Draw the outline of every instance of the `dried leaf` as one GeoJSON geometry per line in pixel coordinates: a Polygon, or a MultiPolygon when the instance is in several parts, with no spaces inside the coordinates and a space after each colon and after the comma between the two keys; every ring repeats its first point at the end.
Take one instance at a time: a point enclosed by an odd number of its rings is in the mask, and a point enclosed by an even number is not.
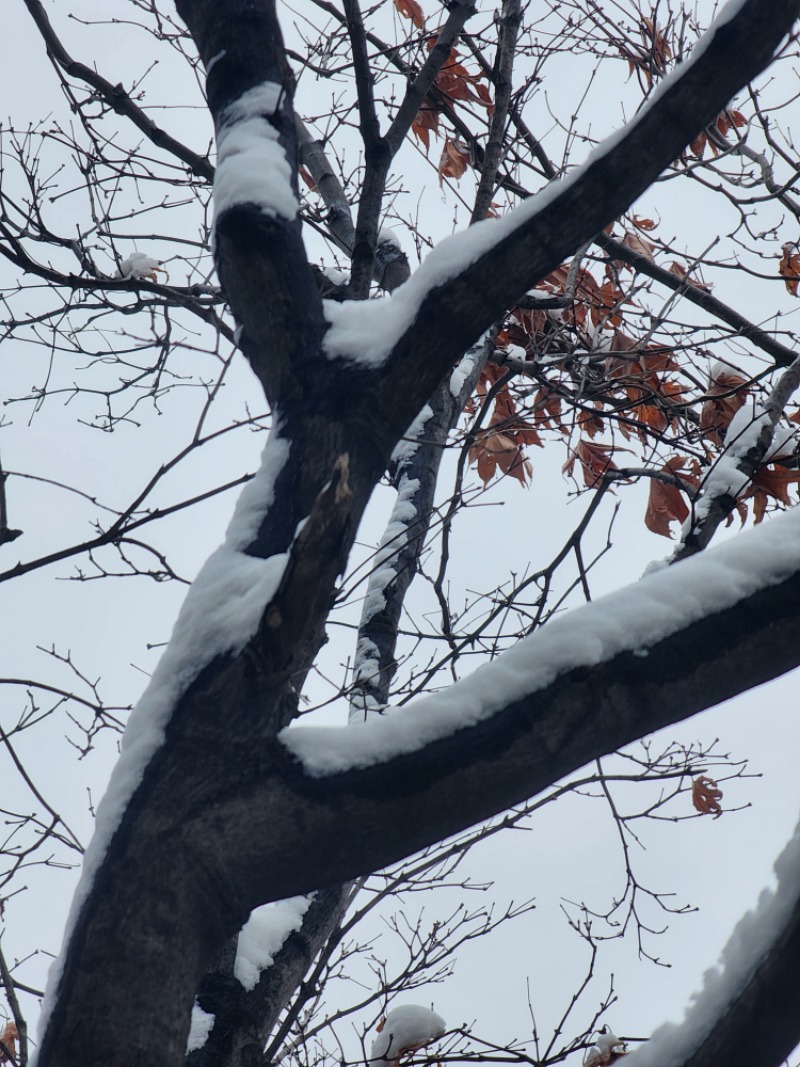
{"type": "Polygon", "coordinates": [[[318,192],[318,187],[311,173],[304,165],[300,165],[297,172],[311,192],[318,192]]]}
{"type": "Polygon", "coordinates": [[[654,263],[654,246],[643,238],[634,232],[626,230],[621,243],[627,248],[635,254],[640,255],[654,263]]]}
{"type": "Polygon", "coordinates": [[[615,446],[586,440],[582,438],[561,470],[571,474],[576,460],[580,463],[583,473],[585,485],[590,488],[597,486],[602,482],[603,476],[607,471],[619,470],[611,457],[611,453],[618,450],[615,446]]]}
{"type": "Polygon", "coordinates": [[[754,523],[759,524],[763,519],[768,505],[771,500],[788,507],[793,503],[789,495],[789,486],[800,482],[800,472],[788,469],[778,465],[762,467],[755,475],[744,498],[753,498],[754,523]]]}
{"type": "MultiPolygon", "coordinates": [[[[9,1021],[0,1034],[0,1041],[4,1047],[10,1053],[11,1057],[16,1058],[17,1052],[16,1044],[19,1036],[16,1024],[12,1021],[9,1021]]],[[[0,1064],[13,1062],[0,1047],[0,1064]]]]}
{"type": "Polygon", "coordinates": [[[441,187],[444,177],[449,177],[459,180],[464,173],[470,161],[470,154],[468,149],[460,142],[446,137],[438,168],[439,182],[441,187]]]}
{"type": "Polygon", "coordinates": [[[438,134],[439,128],[439,112],[435,105],[428,103],[423,103],[412,123],[412,131],[417,138],[425,145],[426,151],[430,148],[430,142],[429,135],[431,131],[438,134]]]}
{"type": "MultiPolygon", "coordinates": [[[[677,486],[653,478],[651,480],[648,504],[645,515],[645,524],[652,532],[668,538],[672,537],[670,525],[673,521],[683,524],[689,516],[689,508],[677,486]]],[[[675,475],[684,462],[683,457],[673,457],[662,468],[663,472],[675,475]]]]}
{"type": "Polygon", "coordinates": [[[424,29],[425,24],[425,20],[423,12],[417,0],[394,0],[395,6],[398,12],[403,16],[412,20],[414,26],[420,29],[424,29]]]}
{"type": "MultiPolygon", "coordinates": [[[[522,485],[526,485],[532,475],[533,468],[530,462],[525,458],[522,442],[516,440],[512,434],[496,430],[487,429],[479,434],[469,451],[469,462],[477,466],[477,473],[486,486],[498,472],[516,478],[522,485]]],[[[527,442],[542,444],[533,430],[530,431],[537,440],[527,442]]]]}
{"type": "Polygon", "coordinates": [[[735,414],[745,402],[749,390],[746,379],[733,372],[721,370],[712,378],[708,393],[708,398],[703,404],[700,417],[700,428],[713,443],[721,447],[722,443],[722,431],[726,430],[735,414]]]}
{"type": "Polygon", "coordinates": [[[639,229],[649,232],[656,228],[657,223],[652,219],[639,216],[633,214],[632,219],[635,226],[639,229]]]}
{"type": "Polygon", "coordinates": [[[798,283],[800,283],[800,254],[793,253],[794,244],[788,243],[783,245],[783,254],[779,264],[779,273],[784,279],[787,291],[794,296],[798,296],[798,283]]]}
{"type": "Polygon", "coordinates": [[[695,808],[700,814],[711,814],[718,818],[723,812],[719,802],[723,795],[716,781],[706,776],[701,775],[694,780],[692,786],[692,801],[695,808]]]}

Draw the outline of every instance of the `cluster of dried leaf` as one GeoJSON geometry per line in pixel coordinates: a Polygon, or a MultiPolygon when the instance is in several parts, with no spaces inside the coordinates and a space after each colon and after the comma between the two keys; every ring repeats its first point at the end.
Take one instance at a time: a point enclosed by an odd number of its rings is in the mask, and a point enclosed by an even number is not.
{"type": "MultiPolygon", "coordinates": [[[[726,433],[734,416],[756,393],[757,383],[723,363],[713,363],[706,383],[696,381],[693,366],[679,351],[640,333],[645,310],[635,300],[636,277],[628,263],[606,258],[602,283],[583,265],[565,264],[542,282],[535,292],[561,297],[566,306],[561,309],[514,308],[495,338],[495,365],[485,369],[478,392],[480,401],[493,405],[487,428],[478,432],[469,454],[484,484],[498,474],[509,474],[525,485],[531,478],[532,466],[524,451],[527,445],[543,446],[541,432],[547,430],[566,441],[569,455],[562,468],[570,476],[579,468],[585,488],[597,488],[608,475],[621,482],[633,462],[621,459],[638,450],[641,467],[650,467],[650,489],[644,520],[648,530],[671,538],[671,522],[684,523],[705,478],[726,447],[726,433]],[[518,403],[503,372],[512,351],[520,354],[513,364],[517,372],[539,382],[530,400],[518,403]],[[651,462],[656,442],[676,449],[657,466],[651,462]],[[550,355],[549,366],[542,367],[542,353],[550,355]],[[576,395],[576,377],[584,395],[576,395]],[[612,444],[597,438],[616,437],[612,444]],[[633,275],[626,283],[623,272],[633,275]]],[[[770,462],[762,463],[735,503],[742,523],[748,518],[748,501],[752,501],[754,522],[761,522],[769,506],[792,505],[790,490],[800,479],[791,445],[770,462]]],[[[657,247],[640,234],[656,227],[652,220],[633,216],[618,244],[653,264],[657,247]]],[[[680,263],[673,261],[667,272],[706,292],[708,287],[694,282],[680,263]]],[[[797,268],[800,257],[786,257],[780,268],[789,285],[798,285],[787,276],[797,268]]],[[[787,417],[787,426],[800,421],[799,408],[787,417]]]]}

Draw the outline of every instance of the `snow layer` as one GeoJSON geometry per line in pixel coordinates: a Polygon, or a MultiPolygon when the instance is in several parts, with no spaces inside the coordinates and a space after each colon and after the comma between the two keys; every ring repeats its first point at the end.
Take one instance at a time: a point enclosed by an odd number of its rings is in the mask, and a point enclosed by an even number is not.
{"type": "Polygon", "coordinates": [[[195,1003],[192,1012],[190,1028],[186,1051],[191,1052],[204,1046],[213,1027],[215,1019],[214,1015],[206,1012],[195,1003]]]}
{"type": "Polygon", "coordinates": [[[154,280],[157,272],[166,273],[161,266],[161,261],[141,252],[135,252],[130,255],[122,262],[119,272],[120,277],[140,280],[148,278],[154,280]]]}
{"type": "Polygon", "coordinates": [[[61,972],[61,961],[73,926],[86,899],[109,842],[149,762],[164,741],[165,729],[178,699],[206,665],[219,655],[238,652],[256,631],[265,608],[279,585],[288,553],[261,560],[242,551],[251,542],[274,497],[274,484],[289,455],[289,443],[281,437],[277,417],[263,453],[259,471],[241,493],[223,545],[212,554],[197,576],[184,601],[168,645],[145,692],[132,713],[123,738],[121,756],[112,773],[108,789],[98,807],[94,835],[85,855],[81,878],[70,910],[61,955],[51,967],[39,1029],[42,1034],[56,993],[61,972]]]}
{"type": "Polygon", "coordinates": [[[271,965],[274,958],[290,934],[300,928],[303,918],[313,898],[313,894],[285,899],[254,910],[239,935],[234,971],[234,976],[248,992],[254,988],[262,971],[271,965]]]}
{"type": "Polygon", "coordinates": [[[401,1055],[413,1052],[445,1034],[446,1026],[443,1018],[430,1009],[416,1005],[404,1005],[396,1008],[389,1013],[384,1021],[379,1034],[373,1042],[369,1062],[380,1061],[396,1062],[401,1055]]]}
{"type": "Polygon", "coordinates": [[[586,1052],[583,1062],[583,1067],[600,1067],[604,1064],[608,1064],[612,1056],[621,1054],[625,1052],[625,1043],[612,1033],[600,1033],[595,1042],[586,1052]]]}
{"type": "Polygon", "coordinates": [[[283,91],[278,83],[265,82],[250,89],[225,109],[220,118],[217,134],[218,158],[213,191],[215,219],[231,207],[242,204],[254,204],[270,217],[280,217],[290,221],[296,217],[299,207],[291,185],[291,168],[278,138],[278,131],[267,118],[276,114],[283,91]]]}
{"type": "Polygon", "coordinates": [[[597,665],[626,650],[646,654],[648,647],[698,620],[721,611],[800,570],[800,508],[740,535],[733,541],[669,568],[646,575],[639,583],[560,616],[498,658],[447,689],[397,709],[388,709],[377,719],[345,728],[298,726],[282,731],[282,741],[312,775],[322,777],[346,770],[381,763],[491,717],[499,707],[544,688],[562,674],[577,667],[597,665]]]}
{"type": "Polygon", "coordinates": [[[683,538],[707,514],[715,500],[727,495],[736,500],[750,483],[750,476],[744,473],[741,467],[749,452],[757,446],[761,433],[768,429],[772,438],[772,420],[761,404],[743,406],[735,414],[726,432],[726,447],[705,477],[702,488],[703,495],[696,503],[693,514],[687,520],[683,533],[683,538]]]}
{"type": "Polygon", "coordinates": [[[745,0],[731,0],[696,46],[690,57],[662,80],[637,116],[592,151],[584,163],[559,181],[547,184],[542,190],[502,217],[483,220],[439,243],[409,279],[388,297],[373,300],[344,302],[324,301],[324,313],[330,325],[323,346],[329,358],[339,358],[373,368],[382,366],[398,341],[411,326],[428,294],[460,274],[508,236],[524,226],[585,174],[588,169],[616,147],[659,101],[661,97],[705,52],[719,27],[734,17],[745,0]]]}
{"type": "Polygon", "coordinates": [[[719,966],[706,972],[702,991],[693,997],[682,1024],[665,1024],[656,1031],[651,1040],[625,1061],[625,1067],[680,1067],[707,1036],[735,998],[743,989],[754,970],[780,938],[788,918],[796,906],[800,892],[800,825],[774,866],[778,882],[776,891],[763,890],[756,907],[740,920],[722,953],[719,966]]]}

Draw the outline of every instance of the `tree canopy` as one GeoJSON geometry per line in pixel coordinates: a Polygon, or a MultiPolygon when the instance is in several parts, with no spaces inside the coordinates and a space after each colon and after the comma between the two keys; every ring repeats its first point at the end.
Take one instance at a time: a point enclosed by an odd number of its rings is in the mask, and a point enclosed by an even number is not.
{"type": "MultiPolygon", "coordinates": [[[[52,370],[24,401],[37,416],[58,397],[100,400],[94,426],[120,432],[191,383],[205,398],[187,439],[127,505],[98,520],[92,538],[27,556],[13,493],[23,474],[0,473],[0,539],[11,584],[77,557],[85,578],[123,574],[181,580],[149,527],[243,484],[225,540],[193,579],[170,640],[128,724],[50,983],[38,1065],[256,1064],[317,954],[337,936],[356,881],[543,793],[594,761],[800,665],[800,545],[797,512],[761,520],[796,503],[798,414],[791,399],[800,377],[792,335],[713,292],[703,272],[739,270],[794,299],[800,262],[784,220],[798,221],[797,156],[769,87],[793,57],[797,0],[734,0],[704,33],[692,13],[555,5],[541,16],[513,0],[487,14],[460,0],[434,12],[408,0],[362,9],[355,0],[308,0],[299,16],[266,0],[176,0],[130,0],[130,18],[147,26],[153,45],[190,71],[195,97],[212,117],[216,148],[186,136],[133,85],[116,84],[99,56],[75,58],[41,0],[24,0],[76,122],[5,130],[0,250],[15,274],[4,293],[6,342],[42,346],[52,370]],[[480,623],[447,600],[446,569],[453,519],[475,488],[532,481],[531,453],[543,445],[564,450],[564,470],[588,500],[588,511],[552,564],[493,593],[480,623]],[[593,601],[580,540],[601,503],[629,491],[643,494],[647,530],[676,540],[670,561],[631,587],[593,601]],[[387,483],[396,495],[386,532],[367,568],[353,657],[335,707],[349,709],[350,725],[296,724],[346,590],[366,508],[387,483]],[[548,137],[533,122],[546,56],[569,59],[570,48],[604,70],[610,56],[638,97],[633,114],[602,140],[558,115],[548,137]],[[726,237],[741,259],[676,245],[636,204],[649,189],[679,181],[700,185],[731,206],[738,221],[726,237]],[[292,927],[303,935],[261,969],[251,988],[234,977],[237,934],[257,907],[309,893],[292,927]],[[159,494],[169,475],[225,434],[270,429],[257,473],[241,468],[165,504],[159,494]],[[402,169],[413,149],[428,180],[450,188],[464,225],[423,254],[426,229],[401,208],[402,169]],[[404,630],[404,599],[435,533],[444,546],[428,578],[440,618],[429,653],[425,626],[404,630]],[[74,235],[58,212],[64,178],[43,169],[54,146],[75,161],[84,213],[74,235]],[[161,251],[167,239],[149,232],[158,209],[197,227],[173,265],[161,251]],[[240,361],[248,362],[247,413],[213,421],[240,361]],[[448,446],[456,451],[456,491],[440,506],[435,487],[448,446]],[[187,1047],[193,1006],[212,1019],[205,1039],[187,1047]],[[71,386],[58,367],[85,359],[95,377],[71,386]],[[756,526],[706,551],[716,532],[733,521],[756,526]],[[139,249],[123,256],[123,222],[132,226],[139,249]],[[564,585],[558,567],[574,556],[578,573],[564,585]],[[560,613],[574,588],[590,602],[560,613]],[[472,672],[475,649],[491,661],[472,672]]],[[[774,905],[764,906],[753,947],[734,951],[724,992],[682,1036],[643,1050],[654,1062],[709,1067],[736,1062],[780,1063],[800,1041],[797,846],[789,847],[774,905]]],[[[92,695],[83,751],[123,716],[92,695]]],[[[718,813],[717,781],[694,776],[696,810],[718,813]]],[[[5,743],[38,719],[33,702],[5,743]]],[[[18,1026],[14,978],[2,973],[18,1026]]],[[[55,814],[44,838],[69,832],[55,814]]]]}

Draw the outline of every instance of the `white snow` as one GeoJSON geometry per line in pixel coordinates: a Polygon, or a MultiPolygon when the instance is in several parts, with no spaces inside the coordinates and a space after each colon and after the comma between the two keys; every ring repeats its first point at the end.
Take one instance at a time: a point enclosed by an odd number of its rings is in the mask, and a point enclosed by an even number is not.
{"type": "Polygon", "coordinates": [[[430,1009],[416,1005],[404,1005],[393,1009],[386,1017],[381,1027],[379,1035],[373,1041],[369,1062],[380,1061],[397,1062],[402,1055],[411,1053],[445,1034],[446,1026],[443,1018],[430,1009]]]}
{"type": "Polygon", "coordinates": [[[131,715],[122,741],[121,755],[113,771],[106,793],[98,807],[94,835],[84,857],[83,869],[67,923],[61,956],[51,965],[39,1027],[42,1034],[58,987],[64,950],[110,840],[144,772],[145,767],[163,742],[165,730],[177,700],[201,671],[215,656],[239,651],[257,630],[264,610],[280,582],[288,553],[260,560],[241,551],[251,541],[274,498],[274,484],[289,455],[289,442],[280,436],[280,421],[277,417],[265,447],[259,471],[241,493],[223,545],[213,553],[199,573],[186,596],[167,647],[145,691],[131,715]]]}
{"type": "Polygon", "coordinates": [[[714,501],[725,494],[735,499],[748,487],[751,478],[740,469],[740,465],[750,450],[755,447],[764,428],[772,429],[772,419],[760,404],[752,405],[746,404],[736,412],[727,429],[724,449],[703,480],[702,493],[684,527],[683,537],[701,519],[705,517],[714,501]]]}
{"type": "Polygon", "coordinates": [[[195,1004],[192,1010],[191,1022],[186,1051],[188,1053],[203,1047],[214,1024],[215,1016],[204,1011],[199,1005],[195,1004]]]}
{"type": "Polygon", "coordinates": [[[373,368],[382,366],[399,340],[413,323],[423,302],[429,293],[458,275],[516,230],[521,229],[580,178],[596,163],[616,147],[644,118],[660,99],[706,51],[718,28],[733,17],[745,0],[731,0],[697,44],[689,58],[660,81],[647,103],[627,125],[616,131],[590,153],[585,162],[560,180],[548,183],[542,190],[505,215],[481,221],[439,243],[409,279],[389,296],[368,301],[324,302],[325,315],[330,324],[323,346],[330,359],[339,358],[373,368]]]}
{"type": "Polygon", "coordinates": [[[800,570],[800,508],[737,536],[734,540],[667,569],[649,574],[635,585],[564,614],[493,661],[446,690],[418,700],[400,709],[388,709],[379,717],[347,728],[294,726],[281,732],[283,743],[303,763],[308,773],[320,777],[359,767],[381,763],[491,717],[501,707],[549,685],[558,676],[577,667],[597,665],[624,651],[643,650],[695,621],[725,609],[800,570]]]}
{"type": "Polygon", "coordinates": [[[220,118],[217,133],[218,157],[213,193],[215,221],[225,211],[237,205],[254,204],[270,217],[279,217],[291,221],[296,217],[299,207],[291,185],[291,168],[278,138],[278,132],[265,116],[273,116],[277,110],[284,89],[277,83],[265,82],[248,90],[224,110],[220,118]]]}
{"type": "Polygon", "coordinates": [[[303,917],[313,899],[313,895],[289,898],[254,909],[239,936],[233,975],[247,991],[252,990],[258,982],[261,972],[270,966],[289,935],[300,928],[303,917]]]}
{"type": "Polygon", "coordinates": [[[383,534],[379,548],[376,554],[361,617],[362,627],[386,605],[385,590],[397,573],[397,560],[398,554],[408,542],[410,530],[418,518],[417,511],[412,498],[419,488],[419,480],[410,478],[404,473],[400,480],[397,497],[388,523],[383,534]]]}
{"type": "Polygon", "coordinates": [[[774,865],[778,883],[776,891],[762,890],[756,907],[739,921],[722,953],[719,966],[705,973],[703,990],[693,996],[682,1024],[665,1024],[654,1033],[650,1041],[625,1060],[625,1067],[679,1067],[687,1062],[691,1054],[706,1037],[744,987],[753,971],[765,957],[782,933],[788,917],[797,904],[800,893],[800,826],[774,865]]]}
{"type": "Polygon", "coordinates": [[[392,455],[392,462],[399,465],[408,464],[418,449],[427,423],[433,416],[433,412],[430,406],[426,404],[422,408],[403,437],[394,448],[392,455]]]}
{"type": "Polygon", "coordinates": [[[154,279],[157,271],[166,273],[161,266],[161,261],[141,252],[135,252],[130,255],[122,262],[118,275],[123,278],[133,278],[139,280],[147,278],[154,279]]]}
{"type": "Polygon", "coordinates": [[[586,1052],[583,1062],[584,1067],[597,1067],[607,1063],[613,1054],[624,1052],[625,1048],[625,1043],[612,1033],[600,1033],[593,1045],[586,1052]]]}
{"type": "Polygon", "coordinates": [[[450,395],[458,401],[467,379],[474,373],[477,363],[483,356],[484,341],[486,336],[485,334],[468,350],[451,373],[449,385],[450,395]]]}

